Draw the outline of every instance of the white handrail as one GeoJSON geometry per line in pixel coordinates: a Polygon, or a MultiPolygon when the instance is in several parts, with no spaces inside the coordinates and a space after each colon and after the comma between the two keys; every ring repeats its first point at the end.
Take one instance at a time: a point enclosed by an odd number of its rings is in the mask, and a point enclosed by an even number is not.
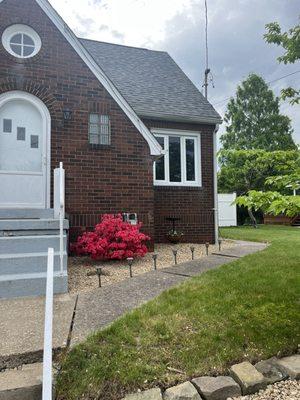
{"type": "Polygon", "coordinates": [[[54,274],[53,270],[54,262],[54,251],[53,247],[48,249],[47,271],[46,294],[45,314],[44,331],[44,342],[43,365],[43,383],[42,400],[52,400],[52,340],[53,318],[53,278],[54,274]]]}
{"type": "Polygon", "coordinates": [[[60,210],[59,215],[60,237],[60,272],[62,276],[63,274],[64,267],[63,263],[64,259],[63,260],[64,254],[64,246],[63,239],[64,241],[63,235],[64,231],[63,226],[64,222],[65,204],[64,205],[65,199],[65,190],[64,185],[65,187],[64,173],[63,164],[64,163],[60,162],[59,172],[59,204],[60,210]]]}

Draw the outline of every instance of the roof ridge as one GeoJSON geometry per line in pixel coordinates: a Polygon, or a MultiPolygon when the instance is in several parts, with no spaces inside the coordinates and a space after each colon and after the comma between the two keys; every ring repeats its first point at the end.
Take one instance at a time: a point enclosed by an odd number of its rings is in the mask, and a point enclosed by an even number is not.
{"type": "Polygon", "coordinates": [[[105,44],[110,45],[123,47],[135,49],[148,51],[153,52],[165,53],[168,54],[166,51],[160,50],[155,50],[142,47],[125,45],[121,44],[108,42],[92,39],[87,38],[77,37],[79,40],[90,41],[97,43],[105,44]]]}

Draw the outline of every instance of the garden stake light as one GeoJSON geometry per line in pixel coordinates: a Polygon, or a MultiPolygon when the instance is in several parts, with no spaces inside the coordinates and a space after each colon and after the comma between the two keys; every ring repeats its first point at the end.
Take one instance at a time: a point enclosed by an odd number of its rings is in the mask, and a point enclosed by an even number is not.
{"type": "Polygon", "coordinates": [[[133,276],[132,271],[133,258],[127,258],[128,266],[129,264],[130,278],[134,277],[133,276]]]}
{"type": "Polygon", "coordinates": [[[158,254],[154,253],[152,256],[154,264],[154,270],[157,270],[157,260],[158,254]]]}
{"type": "Polygon", "coordinates": [[[87,275],[88,276],[96,276],[96,275],[98,276],[99,284],[99,288],[103,287],[102,286],[101,277],[101,275],[105,275],[102,272],[102,268],[98,267],[96,267],[95,271],[88,272],[87,275]]]}
{"type": "Polygon", "coordinates": [[[102,286],[101,278],[102,272],[102,268],[97,268],[96,271],[97,277],[98,275],[99,283],[99,288],[103,287],[102,286]]]}
{"type": "Polygon", "coordinates": [[[205,244],[206,248],[206,254],[208,257],[209,245],[210,245],[207,241],[205,244]]]}
{"type": "Polygon", "coordinates": [[[173,251],[175,265],[177,265],[177,256],[178,250],[174,249],[172,249],[172,253],[173,251]]]}
{"type": "Polygon", "coordinates": [[[195,247],[191,246],[190,248],[192,255],[192,260],[194,260],[194,255],[195,247]]]}
{"type": "Polygon", "coordinates": [[[221,247],[222,241],[220,238],[218,241],[219,247],[219,251],[221,251],[221,247]]]}

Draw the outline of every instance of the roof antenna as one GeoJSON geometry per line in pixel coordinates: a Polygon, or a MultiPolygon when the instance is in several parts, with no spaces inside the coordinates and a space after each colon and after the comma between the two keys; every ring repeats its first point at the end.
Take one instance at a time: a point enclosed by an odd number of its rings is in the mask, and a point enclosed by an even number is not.
{"type": "Polygon", "coordinates": [[[203,85],[205,93],[205,97],[207,100],[208,96],[208,88],[209,82],[208,84],[208,79],[210,72],[208,54],[208,13],[207,0],[205,0],[205,37],[206,55],[206,66],[204,78],[204,83],[203,85]]]}

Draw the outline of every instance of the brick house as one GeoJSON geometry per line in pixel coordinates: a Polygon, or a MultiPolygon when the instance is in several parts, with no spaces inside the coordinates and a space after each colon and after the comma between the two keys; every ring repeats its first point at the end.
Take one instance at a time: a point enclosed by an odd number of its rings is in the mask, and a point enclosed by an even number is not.
{"type": "MultiPolygon", "coordinates": [[[[92,228],[103,213],[135,213],[144,224],[144,230],[156,241],[163,242],[172,225],[166,219],[173,216],[181,219],[176,223],[187,242],[214,242],[216,233],[216,188],[215,145],[217,128],[222,119],[167,53],[99,42],[77,38],[46,0],[23,0],[20,8],[20,0],[0,0],[0,219],[0,236],[16,236],[17,226],[23,231],[27,229],[20,219],[50,219],[53,205],[53,170],[62,161],[65,171],[65,204],[71,240],[82,230],[92,228]],[[9,219],[16,219],[15,227],[4,223],[9,219]]],[[[41,231],[31,226],[31,233],[41,231]]]]}

